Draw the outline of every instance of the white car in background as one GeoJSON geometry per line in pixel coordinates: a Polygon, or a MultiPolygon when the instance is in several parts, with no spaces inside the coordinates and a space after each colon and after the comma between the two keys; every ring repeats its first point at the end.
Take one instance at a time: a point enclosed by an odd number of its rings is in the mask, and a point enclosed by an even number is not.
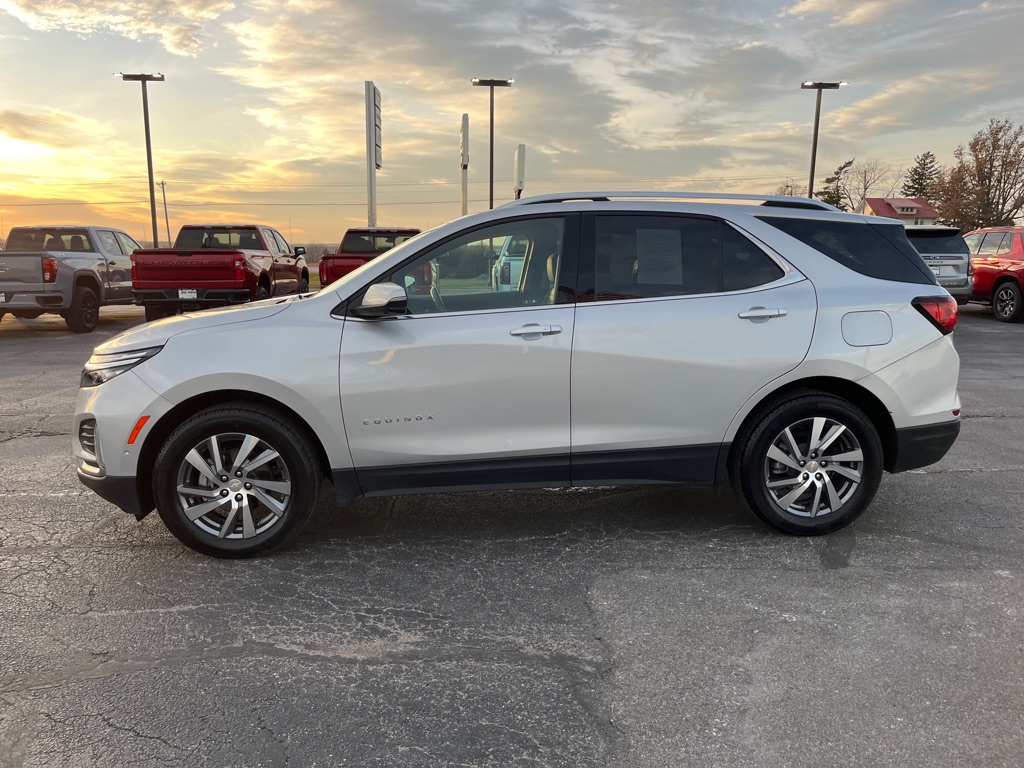
{"type": "Polygon", "coordinates": [[[528,239],[509,236],[504,238],[493,264],[492,269],[491,283],[495,291],[518,291],[527,249],[531,246],[528,239]]]}
{"type": "Polygon", "coordinates": [[[392,250],[318,293],[169,318],[130,330],[98,346],[83,371],[73,428],[73,447],[81,482],[140,519],[155,507],[173,534],[196,551],[227,557],[249,556],[281,545],[306,525],[324,478],[331,478],[340,505],[358,496],[476,490],[658,483],[734,484],[759,519],[789,534],[823,534],[845,526],[861,514],[874,497],[882,475],[938,462],[952,445],[960,429],[959,360],[949,335],[957,322],[957,304],[937,282],[896,221],[843,213],[815,201],[730,195],[598,192],[528,198],[444,225],[392,250]],[[501,238],[527,245],[515,290],[495,291],[476,272],[445,267],[467,264],[501,238]]]}

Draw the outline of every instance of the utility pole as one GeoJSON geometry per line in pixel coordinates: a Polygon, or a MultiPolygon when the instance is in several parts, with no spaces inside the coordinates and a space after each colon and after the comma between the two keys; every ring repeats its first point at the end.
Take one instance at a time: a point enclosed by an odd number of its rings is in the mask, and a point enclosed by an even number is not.
{"type": "Polygon", "coordinates": [[[168,212],[165,187],[167,183],[163,180],[161,180],[160,185],[162,192],[163,205],[165,216],[165,222],[168,244],[170,245],[172,241],[170,232],[168,212]]]}

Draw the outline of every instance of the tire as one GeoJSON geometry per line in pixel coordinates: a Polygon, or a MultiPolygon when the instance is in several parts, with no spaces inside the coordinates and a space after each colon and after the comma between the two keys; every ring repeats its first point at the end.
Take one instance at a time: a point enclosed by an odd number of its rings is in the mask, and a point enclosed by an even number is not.
{"type": "Polygon", "coordinates": [[[967,305],[970,301],[969,297],[960,296],[955,298],[956,302],[958,306],[962,307],[967,305]]]}
{"type": "Polygon", "coordinates": [[[799,535],[820,535],[840,529],[855,520],[872,501],[880,482],[883,466],[883,451],[877,430],[858,408],[844,399],[823,393],[803,392],[771,405],[745,429],[738,442],[731,469],[733,479],[754,514],[768,525],[787,533],[799,535]],[[816,447],[812,451],[810,444],[816,433],[816,447]]]}
{"type": "Polygon", "coordinates": [[[75,291],[71,307],[64,316],[65,321],[69,329],[76,333],[88,333],[93,331],[98,324],[99,306],[99,300],[96,293],[90,286],[78,286],[75,291]]]}
{"type": "Polygon", "coordinates": [[[1020,322],[1024,314],[1024,307],[1022,307],[1020,286],[1015,282],[1007,281],[998,285],[994,292],[992,302],[993,312],[998,320],[1010,323],[1020,322]]]}
{"type": "Polygon", "coordinates": [[[308,280],[304,278],[300,279],[298,290],[297,293],[300,294],[308,293],[310,289],[308,280]]]}
{"type": "Polygon", "coordinates": [[[320,477],[318,456],[303,433],[278,414],[262,407],[239,405],[208,408],[188,419],[167,438],[154,463],[153,484],[156,507],[167,528],[183,543],[197,552],[223,558],[248,557],[276,549],[301,531],[309,519],[319,492],[320,477]],[[266,460],[267,451],[274,451],[273,457],[266,460]],[[263,458],[257,466],[246,467],[263,458]]]}
{"type": "Polygon", "coordinates": [[[259,285],[254,301],[262,301],[270,298],[270,294],[265,286],[259,285]]]}
{"type": "Polygon", "coordinates": [[[145,321],[150,322],[168,317],[174,314],[174,309],[158,305],[145,305],[145,321]]]}

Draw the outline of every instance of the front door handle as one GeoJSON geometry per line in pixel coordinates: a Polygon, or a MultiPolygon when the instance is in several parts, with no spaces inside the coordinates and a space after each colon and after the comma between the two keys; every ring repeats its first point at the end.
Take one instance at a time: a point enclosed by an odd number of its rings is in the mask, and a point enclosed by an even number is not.
{"type": "Polygon", "coordinates": [[[759,306],[752,307],[746,311],[738,313],[738,317],[742,319],[748,319],[754,322],[763,322],[773,318],[785,316],[788,314],[787,310],[779,308],[769,308],[759,306]]]}
{"type": "Polygon", "coordinates": [[[552,335],[562,333],[562,326],[553,325],[527,324],[519,328],[510,331],[510,335],[523,337],[530,336],[552,335]]]}

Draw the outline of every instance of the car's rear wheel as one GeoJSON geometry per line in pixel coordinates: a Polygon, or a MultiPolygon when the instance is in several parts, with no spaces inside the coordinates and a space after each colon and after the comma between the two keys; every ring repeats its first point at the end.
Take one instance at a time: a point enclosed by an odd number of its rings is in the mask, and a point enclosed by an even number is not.
{"type": "Polygon", "coordinates": [[[219,557],[247,557],[277,548],[302,530],[312,511],[319,491],[320,473],[316,453],[303,433],[280,415],[256,406],[237,405],[209,408],[188,419],[169,436],[154,462],[153,484],[158,512],[169,529],[179,540],[198,552],[219,557]]]}
{"type": "Polygon", "coordinates": [[[994,292],[992,304],[995,317],[1004,322],[1019,322],[1024,316],[1024,309],[1022,305],[1020,289],[1016,282],[1008,281],[1000,284],[994,292]]]}
{"type": "Polygon", "coordinates": [[[90,286],[78,286],[75,290],[71,306],[64,316],[66,324],[70,330],[76,333],[87,333],[93,331],[98,324],[99,306],[99,300],[97,294],[90,286]]]}
{"type": "Polygon", "coordinates": [[[740,437],[732,468],[733,476],[752,511],[764,522],[787,533],[806,535],[824,534],[846,526],[859,516],[873,499],[880,481],[883,465],[882,447],[877,431],[868,418],[849,401],[823,393],[803,393],[774,404],[750,425],[740,437]]]}

